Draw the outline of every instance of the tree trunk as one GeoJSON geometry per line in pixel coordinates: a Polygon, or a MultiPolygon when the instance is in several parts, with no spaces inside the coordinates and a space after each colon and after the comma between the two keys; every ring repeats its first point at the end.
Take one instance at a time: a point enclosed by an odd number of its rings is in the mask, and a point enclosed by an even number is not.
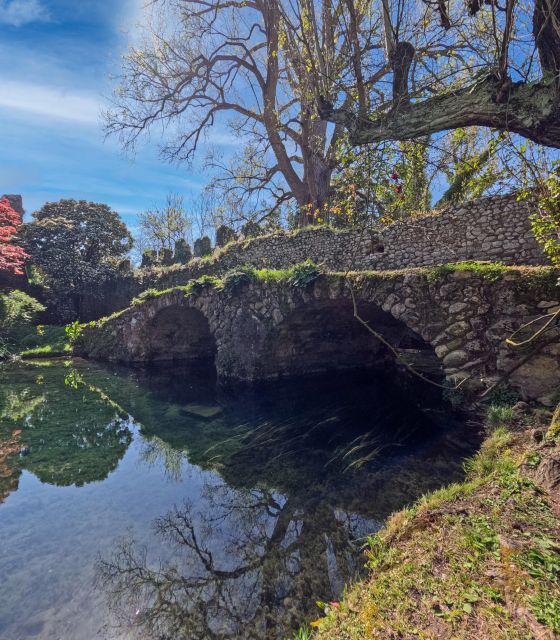
{"type": "Polygon", "coordinates": [[[317,216],[324,212],[324,207],[328,202],[332,172],[332,168],[325,162],[324,158],[312,154],[305,162],[305,166],[303,182],[305,189],[302,200],[297,199],[300,210],[300,226],[305,226],[309,224],[313,224],[316,220],[317,216]]]}

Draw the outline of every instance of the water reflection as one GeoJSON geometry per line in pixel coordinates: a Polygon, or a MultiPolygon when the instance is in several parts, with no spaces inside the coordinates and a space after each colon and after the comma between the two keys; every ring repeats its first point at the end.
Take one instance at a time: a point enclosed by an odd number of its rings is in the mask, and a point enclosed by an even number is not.
{"type": "Polygon", "coordinates": [[[377,529],[388,514],[426,492],[461,475],[461,460],[475,444],[465,430],[422,394],[423,407],[412,403],[400,388],[383,379],[356,374],[246,389],[221,389],[201,372],[104,368],[77,360],[70,365],[0,367],[0,500],[12,491],[0,513],[0,539],[10,540],[0,554],[0,571],[8,575],[0,589],[0,637],[34,638],[31,628],[40,629],[40,638],[168,638],[217,639],[284,638],[316,612],[314,601],[339,598],[344,584],[356,576],[362,567],[361,545],[365,535],[377,529]],[[19,544],[17,537],[42,526],[45,521],[53,534],[19,544]],[[106,613],[98,595],[102,594],[113,611],[111,632],[100,631],[106,613]],[[53,585],[49,590],[34,590],[31,576],[53,585]],[[90,591],[97,556],[97,595],[90,591]],[[29,485],[27,471],[41,481],[29,485]],[[45,487],[72,488],[63,494],[45,487]]]}
{"type": "MultiPolygon", "coordinates": [[[[284,497],[269,490],[234,491],[224,483],[206,486],[204,511],[190,503],[173,508],[155,522],[155,531],[174,560],[155,563],[146,549],[129,538],[120,541],[111,557],[99,563],[99,584],[110,593],[109,601],[120,616],[123,623],[144,631],[150,638],[182,638],[196,640],[215,638],[283,638],[309,614],[318,596],[329,597],[339,596],[344,583],[356,575],[359,547],[354,540],[358,523],[345,514],[317,501],[307,505],[284,497]]],[[[374,524],[361,521],[362,529],[370,529],[374,524]]]]}
{"type": "Polygon", "coordinates": [[[128,426],[128,416],[100,396],[99,391],[85,384],[76,370],[45,366],[40,368],[41,373],[30,376],[31,371],[25,367],[0,370],[0,476],[11,479],[0,490],[0,501],[12,490],[17,488],[17,479],[22,470],[30,471],[43,482],[59,486],[79,486],[104,479],[116,468],[132,439],[132,434],[128,426]]]}

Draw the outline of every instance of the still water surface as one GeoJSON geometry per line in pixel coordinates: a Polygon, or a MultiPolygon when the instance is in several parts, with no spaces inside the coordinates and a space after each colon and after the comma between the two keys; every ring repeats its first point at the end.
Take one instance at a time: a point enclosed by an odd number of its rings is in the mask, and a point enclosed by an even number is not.
{"type": "Polygon", "coordinates": [[[179,369],[138,370],[109,368],[78,360],[67,363],[10,364],[0,367],[0,638],[8,640],[39,639],[224,639],[290,638],[301,622],[319,616],[315,601],[339,598],[344,584],[360,575],[364,560],[362,549],[366,536],[376,531],[391,511],[460,476],[462,460],[477,443],[458,419],[426,405],[425,393],[412,393],[378,376],[355,374],[262,386],[252,390],[223,390],[204,372],[179,369]],[[424,407],[413,400],[421,396],[424,407]]]}

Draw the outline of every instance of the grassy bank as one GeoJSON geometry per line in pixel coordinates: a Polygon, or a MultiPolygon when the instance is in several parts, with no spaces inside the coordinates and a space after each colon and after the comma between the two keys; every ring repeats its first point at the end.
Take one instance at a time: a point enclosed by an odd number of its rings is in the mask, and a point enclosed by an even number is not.
{"type": "Polygon", "coordinates": [[[560,425],[550,426],[550,417],[540,412],[525,413],[506,407],[491,407],[486,421],[487,437],[478,454],[466,463],[467,476],[463,483],[455,484],[424,497],[415,505],[392,516],[384,530],[369,540],[365,553],[370,574],[368,579],[351,587],[341,602],[326,607],[326,615],[315,623],[315,631],[302,630],[298,637],[321,640],[406,639],[552,639],[560,635],[560,529],[559,486],[550,493],[551,469],[560,476],[560,425]]]}
{"type": "Polygon", "coordinates": [[[50,326],[40,326],[26,334],[17,337],[7,352],[7,355],[14,356],[18,356],[25,359],[46,358],[65,356],[70,356],[72,352],[72,346],[68,335],[64,326],[50,326]]]}

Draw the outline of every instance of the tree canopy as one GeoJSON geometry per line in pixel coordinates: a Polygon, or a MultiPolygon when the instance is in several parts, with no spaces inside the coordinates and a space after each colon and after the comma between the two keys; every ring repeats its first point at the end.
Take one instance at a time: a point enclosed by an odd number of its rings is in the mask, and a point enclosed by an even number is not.
{"type": "MultiPolygon", "coordinates": [[[[461,127],[480,126],[520,135],[546,147],[560,148],[560,91],[558,78],[560,70],[560,3],[556,0],[536,0],[525,3],[515,0],[506,0],[502,5],[495,0],[469,0],[466,4],[431,0],[382,0],[380,7],[385,38],[384,61],[391,73],[383,79],[386,89],[381,85],[369,86],[362,79],[363,61],[349,56],[348,63],[354,70],[354,82],[343,88],[343,95],[354,85],[358,104],[354,109],[344,101],[336,109],[328,95],[318,97],[318,110],[323,118],[337,124],[344,124],[354,144],[373,143],[388,140],[409,140],[461,127]],[[425,47],[429,41],[433,53],[428,54],[425,47]]],[[[334,99],[341,101],[340,93],[334,99]]]]}
{"type": "Polygon", "coordinates": [[[174,250],[176,241],[187,239],[191,226],[191,222],[185,209],[183,197],[177,194],[172,194],[167,197],[166,205],[162,207],[154,207],[143,212],[139,218],[139,239],[143,249],[149,249],[158,252],[163,249],[174,250]]]}
{"type": "MultiPolygon", "coordinates": [[[[141,134],[157,127],[169,129],[170,134],[162,148],[164,155],[174,160],[191,160],[209,128],[226,125],[245,148],[229,163],[221,167],[227,195],[236,194],[258,206],[265,199],[272,211],[293,199],[299,207],[320,208],[328,198],[332,174],[339,163],[337,148],[344,131],[342,125],[331,132],[316,114],[315,99],[319,94],[336,95],[338,83],[347,76],[346,55],[353,48],[352,32],[342,28],[351,18],[345,1],[283,0],[250,0],[241,2],[226,0],[156,0],[151,4],[154,13],[146,25],[145,39],[129,50],[115,95],[115,105],[106,115],[107,132],[118,134],[126,148],[134,145],[141,134]]],[[[365,7],[353,20],[364,36],[359,51],[373,50],[380,45],[375,17],[365,7]]],[[[221,164],[215,157],[209,161],[216,167],[221,164]]]]}
{"type": "Polygon", "coordinates": [[[23,275],[23,268],[27,255],[22,247],[18,245],[14,238],[17,231],[22,222],[20,214],[13,209],[7,198],[0,199],[0,271],[7,271],[15,275],[23,275]]]}
{"type": "Polygon", "coordinates": [[[33,214],[33,221],[22,226],[21,235],[25,248],[32,257],[32,266],[38,271],[53,294],[61,303],[65,300],[74,300],[74,313],[79,313],[80,306],[79,300],[84,293],[95,294],[97,286],[111,276],[115,271],[118,261],[132,248],[132,237],[117,213],[104,204],[72,200],[62,200],[58,202],[46,203],[42,208],[33,214]]]}
{"type": "Polygon", "coordinates": [[[142,135],[157,131],[164,156],[173,161],[191,161],[208,135],[219,142],[225,131],[239,143],[239,151],[230,158],[213,151],[206,156],[214,195],[237,217],[228,214],[226,223],[266,217],[272,225],[287,218],[303,223],[361,218],[365,212],[379,216],[432,206],[432,194],[444,192],[443,204],[482,194],[499,180],[513,184],[517,179],[520,149],[511,150],[513,132],[545,146],[560,147],[556,122],[559,111],[556,25],[558,8],[557,0],[537,0],[525,5],[517,0],[457,3],[446,0],[297,0],[153,0],[143,35],[127,53],[112,106],[106,115],[106,132],[118,135],[125,148],[133,147],[142,135]],[[356,154],[353,147],[367,143],[371,147],[356,154]],[[396,171],[401,179],[397,184],[390,176],[396,171]]]}

